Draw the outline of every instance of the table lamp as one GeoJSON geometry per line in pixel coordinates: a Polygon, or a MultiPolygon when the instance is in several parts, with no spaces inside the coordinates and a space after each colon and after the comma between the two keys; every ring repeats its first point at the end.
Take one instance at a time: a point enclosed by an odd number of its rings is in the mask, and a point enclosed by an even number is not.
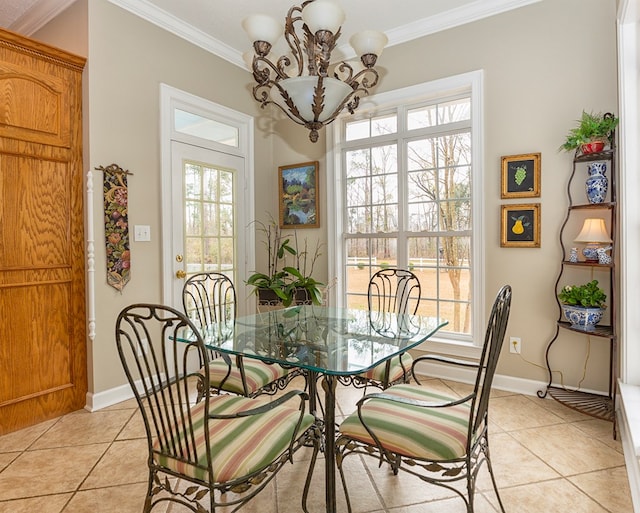
{"type": "Polygon", "coordinates": [[[612,241],[606,229],[604,219],[600,218],[586,218],[582,228],[574,241],[578,243],[587,243],[582,252],[587,262],[598,262],[597,249],[602,245],[610,244],[612,241]]]}

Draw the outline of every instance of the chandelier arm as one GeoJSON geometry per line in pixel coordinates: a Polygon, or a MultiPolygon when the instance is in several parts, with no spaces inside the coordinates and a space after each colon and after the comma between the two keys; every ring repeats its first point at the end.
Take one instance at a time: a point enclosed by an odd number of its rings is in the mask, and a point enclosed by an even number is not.
{"type": "Polygon", "coordinates": [[[377,85],[379,79],[379,75],[376,69],[370,68],[365,68],[352,77],[351,76],[348,80],[344,80],[344,82],[355,88],[363,87],[365,91],[377,85]],[[368,79],[371,78],[371,81],[368,79]]]}
{"type": "Polygon", "coordinates": [[[345,62],[341,62],[341,63],[337,65],[334,71],[334,78],[342,81],[348,84],[351,84],[353,77],[353,69],[351,65],[345,62]]]}
{"type": "Polygon", "coordinates": [[[280,66],[280,61],[282,58],[278,61],[278,66],[274,65],[270,60],[265,57],[255,55],[253,59],[253,65],[252,67],[254,80],[259,84],[265,84],[268,82],[272,81],[268,67],[276,73],[276,80],[285,79],[289,77],[280,66]],[[258,64],[262,63],[265,67],[261,68],[258,64]]]}
{"type": "Polygon", "coordinates": [[[254,86],[253,91],[254,99],[259,102],[262,108],[266,108],[267,105],[273,104],[286,114],[291,120],[300,125],[305,126],[306,122],[300,117],[295,117],[278,103],[270,99],[269,91],[272,86],[278,87],[280,89],[276,82],[271,81],[267,83],[254,86]]]}
{"type": "Polygon", "coordinates": [[[352,115],[359,104],[360,95],[359,97],[357,93],[364,93],[364,96],[368,94],[366,90],[361,88],[358,88],[349,93],[341,103],[335,110],[322,124],[325,126],[331,123],[341,114],[342,110],[346,107],[352,115]]]}
{"type": "MultiPolygon", "coordinates": [[[[305,2],[300,6],[294,6],[290,8],[285,19],[284,37],[293,55],[297,65],[298,71],[297,76],[301,76],[304,69],[304,60],[302,47],[298,36],[295,30],[295,23],[301,21],[302,21],[302,8],[309,2],[305,2]],[[301,14],[294,17],[294,12],[298,12],[301,14]]],[[[306,28],[306,24],[302,26],[306,28]]]]}

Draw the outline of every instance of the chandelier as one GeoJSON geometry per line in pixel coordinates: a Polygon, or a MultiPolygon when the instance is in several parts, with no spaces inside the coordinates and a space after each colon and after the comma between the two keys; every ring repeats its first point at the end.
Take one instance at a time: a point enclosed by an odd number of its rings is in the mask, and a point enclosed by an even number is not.
{"type": "Polygon", "coordinates": [[[368,30],[352,35],[350,42],[364,67],[358,73],[347,62],[331,65],[331,55],[341,34],[341,27],[346,14],[334,0],[306,0],[301,5],[290,8],[285,19],[284,34],[290,53],[279,57],[275,63],[266,58],[282,33],[282,26],[270,16],[259,14],[251,15],[243,20],[242,25],[252,42],[255,53],[251,67],[256,84],[253,88],[253,96],[263,108],[270,104],[275,104],[292,120],[310,130],[309,139],[315,143],[318,139],[318,130],[336,119],[345,107],[352,115],[357,108],[361,97],[377,84],[379,76],[374,66],[388,39],[382,32],[368,30]],[[296,31],[296,22],[300,31],[300,36],[296,31]]]}

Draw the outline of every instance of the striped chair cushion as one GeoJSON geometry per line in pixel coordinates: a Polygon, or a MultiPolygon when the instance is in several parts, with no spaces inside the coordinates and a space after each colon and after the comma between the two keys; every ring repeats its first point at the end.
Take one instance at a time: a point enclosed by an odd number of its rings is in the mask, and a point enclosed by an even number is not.
{"type": "MultiPolygon", "coordinates": [[[[288,375],[290,370],[284,368],[277,364],[269,364],[260,360],[249,358],[243,358],[243,364],[244,368],[248,394],[251,395],[263,387],[270,383],[288,375]]],[[[211,387],[220,389],[229,392],[244,395],[244,391],[242,383],[241,374],[239,369],[234,363],[230,374],[224,383],[220,386],[228,371],[228,366],[221,357],[210,362],[209,366],[210,380],[211,387]]]]}
{"type": "MultiPolygon", "coordinates": [[[[300,414],[297,401],[292,399],[289,404],[281,405],[263,414],[227,420],[209,419],[209,432],[212,458],[213,482],[227,482],[250,474],[266,467],[287,449],[293,437],[300,414]]],[[[166,454],[176,455],[179,451],[172,452],[172,447],[184,447],[185,426],[181,424],[173,435],[162,441],[156,439],[153,444],[155,460],[159,465],[179,473],[204,481],[209,481],[210,477],[207,470],[206,447],[204,433],[204,400],[190,409],[193,420],[193,438],[196,444],[197,464],[193,456],[183,461],[166,454]]],[[[217,414],[231,414],[255,408],[265,403],[263,400],[225,394],[211,397],[209,412],[217,414]]],[[[297,437],[310,427],[315,420],[312,414],[305,414],[297,437]]]]}
{"type": "MultiPolygon", "coordinates": [[[[408,353],[403,353],[402,355],[394,356],[391,360],[388,383],[392,383],[403,378],[405,370],[409,374],[413,360],[412,356],[408,353]]],[[[359,374],[360,377],[377,381],[382,383],[384,381],[386,366],[386,362],[385,362],[363,373],[359,374]]]]}
{"type": "MultiPolygon", "coordinates": [[[[447,460],[465,456],[466,449],[470,408],[469,403],[443,408],[427,408],[398,403],[381,399],[370,399],[362,408],[362,414],[366,424],[372,429],[385,449],[404,456],[429,460],[447,460]]],[[[436,403],[447,402],[456,398],[433,393],[423,386],[406,384],[389,387],[384,393],[400,397],[436,403]]],[[[374,441],[360,421],[356,410],[340,425],[340,432],[349,437],[368,444],[375,445],[374,441]]]]}

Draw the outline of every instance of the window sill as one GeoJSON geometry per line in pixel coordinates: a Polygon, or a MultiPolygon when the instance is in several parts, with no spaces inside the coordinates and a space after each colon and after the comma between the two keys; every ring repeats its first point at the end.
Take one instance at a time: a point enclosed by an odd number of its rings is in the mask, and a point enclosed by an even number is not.
{"type": "Polygon", "coordinates": [[[463,358],[477,360],[481,357],[482,347],[476,346],[469,342],[457,341],[435,337],[424,342],[413,350],[414,355],[418,355],[428,353],[434,353],[463,358]]]}

